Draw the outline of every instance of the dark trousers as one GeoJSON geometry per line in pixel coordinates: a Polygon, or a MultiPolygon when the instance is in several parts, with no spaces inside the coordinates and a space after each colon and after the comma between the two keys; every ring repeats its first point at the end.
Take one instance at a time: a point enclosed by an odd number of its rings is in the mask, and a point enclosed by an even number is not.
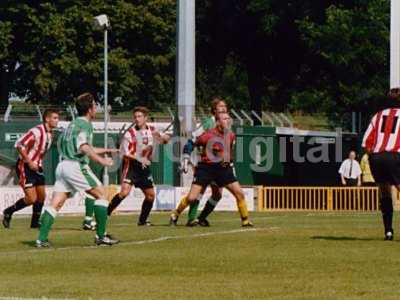
{"type": "Polygon", "coordinates": [[[345,178],[346,184],[346,186],[353,187],[353,186],[357,186],[358,182],[358,179],[349,178],[345,178]]]}

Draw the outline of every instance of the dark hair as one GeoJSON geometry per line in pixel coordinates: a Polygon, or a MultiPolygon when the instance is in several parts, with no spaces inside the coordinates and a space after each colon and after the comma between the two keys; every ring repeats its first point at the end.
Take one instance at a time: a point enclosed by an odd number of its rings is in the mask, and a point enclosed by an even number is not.
{"type": "Polygon", "coordinates": [[[51,109],[46,109],[43,113],[43,121],[44,121],[53,114],[59,114],[59,111],[55,109],[53,109],[49,108],[51,109]]]}
{"type": "Polygon", "coordinates": [[[133,114],[137,113],[135,112],[140,112],[144,114],[144,116],[147,116],[149,113],[149,109],[143,106],[138,106],[133,109],[133,114]]]}
{"type": "Polygon", "coordinates": [[[226,104],[225,100],[222,97],[218,96],[214,96],[213,98],[212,96],[211,105],[211,112],[214,116],[216,114],[216,110],[217,106],[220,102],[224,102],[226,104]]]}
{"type": "Polygon", "coordinates": [[[78,114],[78,116],[85,116],[92,107],[95,100],[92,94],[90,93],[84,93],[77,97],[75,104],[78,114]]]}
{"type": "Polygon", "coordinates": [[[388,94],[388,98],[394,100],[399,101],[400,103],[400,88],[394,88],[390,90],[388,94]]]}

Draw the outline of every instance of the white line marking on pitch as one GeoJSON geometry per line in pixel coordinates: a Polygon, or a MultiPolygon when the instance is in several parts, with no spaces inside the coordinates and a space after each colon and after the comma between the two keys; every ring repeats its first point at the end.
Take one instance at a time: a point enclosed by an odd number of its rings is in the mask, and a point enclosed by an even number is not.
{"type": "MultiPolygon", "coordinates": [[[[113,247],[149,244],[156,243],[164,241],[185,239],[206,237],[211,236],[228,234],[232,234],[248,232],[265,231],[271,231],[278,230],[280,227],[271,227],[267,228],[257,228],[239,229],[224,231],[220,231],[203,233],[187,235],[167,236],[163,236],[158,238],[144,240],[123,242],[123,241],[113,247]]],[[[4,252],[0,252],[0,256],[4,255],[8,255],[22,253],[35,253],[42,252],[59,251],[81,249],[95,249],[110,248],[112,247],[91,245],[92,246],[80,246],[62,247],[56,248],[34,249],[28,249],[16,251],[4,252]]]]}
{"type": "MultiPolygon", "coordinates": [[[[226,223],[232,223],[236,222],[240,223],[241,222],[237,220],[239,219],[227,219],[223,220],[214,220],[210,223],[219,223],[217,224],[226,223]]],[[[275,216],[271,217],[259,217],[251,218],[251,221],[263,220],[278,219],[279,219],[286,216],[275,216]]],[[[135,222],[129,223],[111,223],[110,221],[110,226],[120,227],[121,226],[125,226],[134,225],[136,224],[135,222]]]]}
{"type": "MultiPolygon", "coordinates": [[[[52,298],[44,297],[45,296],[38,298],[32,298],[14,297],[0,297],[0,300],[74,300],[74,298],[52,298]]],[[[91,299],[90,297],[89,299],[91,299]]]]}

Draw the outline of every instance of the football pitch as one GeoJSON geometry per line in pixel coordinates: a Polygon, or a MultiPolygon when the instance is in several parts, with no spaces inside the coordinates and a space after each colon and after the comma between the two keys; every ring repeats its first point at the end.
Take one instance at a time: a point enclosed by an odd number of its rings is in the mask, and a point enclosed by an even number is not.
{"type": "MultiPolygon", "coordinates": [[[[80,230],[82,217],[58,217],[50,237],[53,249],[35,249],[32,244],[38,232],[29,228],[29,218],[14,218],[10,230],[0,229],[0,299],[34,298],[63,299],[399,299],[400,277],[400,244],[395,231],[395,242],[385,242],[379,213],[253,213],[252,218],[256,226],[252,229],[241,229],[237,213],[214,213],[209,219],[212,227],[207,228],[168,227],[168,213],[152,213],[151,220],[156,226],[136,227],[137,215],[119,215],[111,217],[109,232],[121,239],[121,243],[112,247],[93,247],[93,233],[80,230]]],[[[181,224],[186,218],[185,214],[181,219],[181,224]]]]}

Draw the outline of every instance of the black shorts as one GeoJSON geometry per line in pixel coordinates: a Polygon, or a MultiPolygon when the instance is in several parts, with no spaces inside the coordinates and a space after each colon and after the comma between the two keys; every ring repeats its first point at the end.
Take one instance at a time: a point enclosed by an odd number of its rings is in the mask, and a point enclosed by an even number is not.
{"type": "Polygon", "coordinates": [[[224,165],[220,164],[211,164],[199,163],[195,170],[193,181],[193,185],[194,184],[200,185],[204,187],[214,182],[219,187],[223,187],[229,184],[237,181],[234,171],[233,164],[228,164],[224,165]]]}
{"type": "Polygon", "coordinates": [[[124,159],[122,163],[122,174],[121,183],[127,183],[141,189],[146,189],[154,187],[153,180],[150,169],[150,167],[143,168],[141,163],[135,160],[130,160],[124,159]]]}
{"type": "Polygon", "coordinates": [[[370,154],[369,157],[370,168],[376,183],[387,183],[393,185],[400,185],[400,153],[381,152],[381,153],[370,154]]]}
{"type": "Polygon", "coordinates": [[[19,159],[17,160],[16,169],[16,173],[18,177],[20,186],[24,189],[30,188],[36,186],[41,186],[45,185],[45,179],[44,175],[43,170],[41,167],[37,172],[30,169],[27,163],[25,163],[21,160],[19,159]]]}

